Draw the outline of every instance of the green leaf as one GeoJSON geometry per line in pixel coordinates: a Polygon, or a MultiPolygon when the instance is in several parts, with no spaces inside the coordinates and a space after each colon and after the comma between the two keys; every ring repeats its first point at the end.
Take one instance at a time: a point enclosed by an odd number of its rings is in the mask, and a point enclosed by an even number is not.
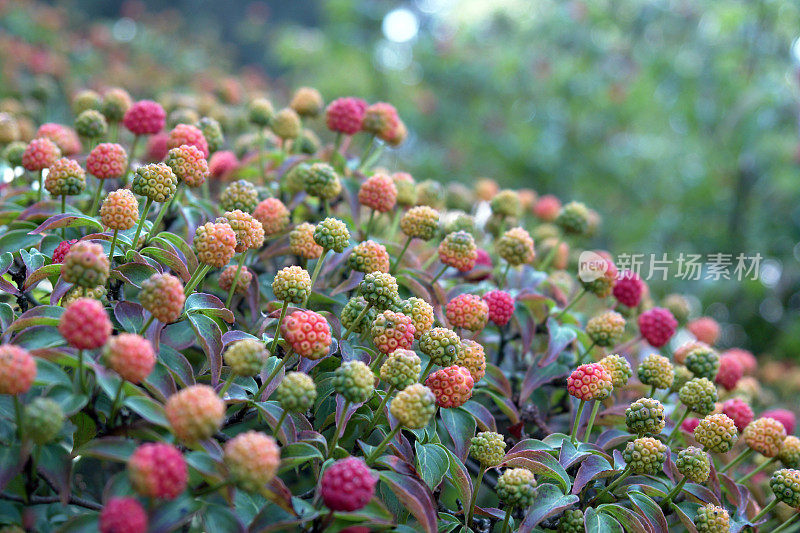
{"type": "Polygon", "coordinates": [[[177,275],[181,278],[184,283],[187,283],[191,277],[188,270],[187,266],[182,259],[173,253],[156,247],[146,247],[140,251],[140,255],[151,257],[155,259],[162,264],[167,266],[177,275]]]}
{"type": "Polygon", "coordinates": [[[442,425],[454,443],[454,452],[456,456],[463,460],[466,458],[471,438],[475,435],[476,427],[476,421],[470,413],[460,408],[453,408],[451,409],[441,409],[440,414],[442,425]]]}
{"type": "Polygon", "coordinates": [[[43,266],[31,273],[25,281],[23,285],[23,290],[28,290],[46,278],[55,277],[60,276],[61,267],[62,265],[57,263],[43,266]]]}
{"type": "Polygon", "coordinates": [[[627,533],[648,533],[652,530],[645,526],[638,515],[629,509],[616,504],[604,504],[597,507],[596,510],[599,513],[604,513],[613,517],[617,520],[627,533]]]}
{"type": "Polygon", "coordinates": [[[417,470],[423,480],[431,490],[434,490],[442,481],[450,466],[450,461],[447,452],[438,444],[421,444],[417,441],[415,445],[417,464],[417,470]]]}
{"type": "Polygon", "coordinates": [[[164,241],[172,245],[184,255],[186,264],[190,272],[194,272],[198,266],[198,262],[195,254],[190,245],[175,233],[165,231],[158,234],[153,240],[153,242],[164,241]]]}
{"type": "Polygon", "coordinates": [[[409,476],[402,475],[391,471],[383,471],[379,473],[381,479],[409,512],[416,518],[423,530],[427,533],[435,533],[437,529],[437,520],[434,502],[430,493],[426,486],[409,476]]]}
{"type": "Polygon", "coordinates": [[[69,213],[59,213],[48,218],[34,230],[30,232],[33,235],[42,234],[50,230],[61,228],[76,227],[88,227],[94,232],[103,232],[103,225],[94,218],[79,214],[69,213]]]}
{"type": "Polygon", "coordinates": [[[569,492],[571,487],[570,477],[562,466],[550,453],[543,451],[521,451],[513,453],[509,452],[502,462],[507,466],[520,467],[529,469],[537,475],[547,477],[556,481],[559,485],[564,493],[569,492]]]}
{"type": "Polygon", "coordinates": [[[159,271],[149,264],[132,262],[120,265],[109,273],[111,277],[140,288],[143,281],[159,271]]]}
{"type": "Polygon", "coordinates": [[[629,490],[627,494],[632,504],[640,515],[658,530],[667,531],[668,527],[666,519],[659,505],[651,498],[642,492],[637,490],[629,490]]]}
{"type": "Polygon", "coordinates": [[[458,492],[462,502],[466,502],[470,501],[473,489],[472,479],[469,474],[466,467],[461,460],[456,457],[452,452],[442,445],[439,444],[448,455],[449,459],[449,466],[450,480],[453,484],[458,492]]]}
{"type": "MultiPolygon", "coordinates": [[[[584,521],[586,531],[598,531],[614,533],[625,533],[622,527],[613,517],[606,514],[597,513],[596,510],[590,507],[584,512],[584,521]]],[[[668,531],[666,528],[662,531],[668,531]]]]}
{"type": "Polygon", "coordinates": [[[121,437],[105,437],[100,439],[96,439],[91,441],[77,449],[72,455],[76,457],[83,456],[87,456],[102,460],[121,462],[127,462],[129,458],[137,447],[137,442],[133,440],[121,437]]]}
{"type": "Polygon", "coordinates": [[[8,329],[5,333],[19,331],[28,327],[45,325],[50,326],[57,326],[60,318],[64,312],[64,308],[56,306],[43,305],[35,307],[24,313],[10,325],[8,329]]]}
{"type": "MultiPolygon", "coordinates": [[[[520,525],[519,530],[520,533],[524,532],[528,533],[533,531],[540,522],[569,508],[579,501],[578,497],[573,495],[565,495],[554,485],[546,483],[538,486],[537,491],[536,498],[520,525]]],[[[587,528],[587,531],[596,531],[592,530],[587,528]]]]}
{"type": "Polygon", "coordinates": [[[576,332],[571,328],[560,325],[556,319],[551,317],[547,321],[547,325],[549,337],[548,346],[545,356],[539,362],[539,366],[542,367],[549,365],[556,360],[567,345],[574,341],[577,336],[576,332]]]}
{"type": "Polygon", "coordinates": [[[281,471],[289,470],[307,462],[317,460],[324,461],[324,456],[317,447],[305,442],[295,442],[282,447],[281,450],[281,471]]]}
{"type": "Polygon", "coordinates": [[[151,398],[144,396],[133,396],[125,399],[123,404],[138,414],[147,421],[166,428],[171,427],[166,417],[163,406],[151,398]]]}
{"type": "Polygon", "coordinates": [[[205,293],[194,293],[186,299],[185,308],[187,313],[198,312],[211,317],[218,317],[231,324],[234,322],[234,314],[228,309],[227,309],[222,301],[214,295],[205,293]]]}
{"type": "Polygon", "coordinates": [[[0,237],[0,252],[17,252],[22,249],[26,249],[38,245],[42,239],[42,235],[30,234],[28,230],[13,230],[4,233],[2,237],[0,237]]]}

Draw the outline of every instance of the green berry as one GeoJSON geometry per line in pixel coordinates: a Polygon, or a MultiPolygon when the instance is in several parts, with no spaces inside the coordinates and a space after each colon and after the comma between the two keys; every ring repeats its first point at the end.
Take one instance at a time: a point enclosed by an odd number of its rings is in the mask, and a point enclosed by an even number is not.
{"type": "Polygon", "coordinates": [[[664,406],[657,400],[650,398],[642,398],[632,403],[625,413],[626,422],[629,432],[641,436],[648,434],[653,435],[659,435],[665,426],[664,406]]]}
{"type": "Polygon", "coordinates": [[[783,441],[778,456],[784,467],[791,468],[797,468],[800,464],[800,439],[794,436],[787,436],[783,441]]]}
{"type": "Polygon", "coordinates": [[[534,244],[533,240],[528,232],[519,226],[508,230],[498,239],[496,247],[499,255],[510,264],[515,266],[531,262],[535,258],[534,244]]]}
{"type": "Polygon", "coordinates": [[[616,354],[609,354],[600,361],[600,363],[610,375],[612,379],[613,388],[617,389],[626,385],[633,373],[631,366],[625,358],[616,354]]]}
{"type": "Polygon", "coordinates": [[[341,313],[340,318],[342,325],[345,329],[352,329],[353,332],[363,334],[369,331],[373,322],[376,318],[378,313],[378,309],[374,307],[370,308],[357,325],[354,326],[355,322],[361,314],[361,313],[368,304],[363,297],[358,296],[350,299],[344,307],[341,313]]]}
{"type": "Polygon", "coordinates": [[[477,460],[484,468],[497,466],[501,463],[505,453],[506,444],[503,436],[495,432],[488,431],[478,433],[471,441],[469,452],[471,456],[477,460]]]}
{"type": "Polygon", "coordinates": [[[589,320],[586,326],[586,332],[590,338],[597,346],[608,347],[616,344],[624,332],[626,322],[622,315],[613,311],[607,311],[596,316],[589,320]]]}
{"type": "Polygon", "coordinates": [[[584,517],[584,513],[579,509],[565,510],[558,522],[558,533],[585,533],[584,517]]]}
{"type": "Polygon", "coordinates": [[[299,266],[294,265],[281,269],[276,275],[272,284],[272,289],[276,298],[284,302],[298,304],[302,304],[308,297],[311,291],[311,279],[307,271],[299,266]]]}
{"type": "Polygon", "coordinates": [[[685,361],[685,366],[693,373],[695,377],[703,377],[713,381],[716,377],[720,365],[719,356],[713,349],[706,347],[699,347],[690,351],[687,355],[685,361]]]}
{"type": "Polygon", "coordinates": [[[421,370],[421,361],[418,355],[414,351],[400,348],[389,354],[386,360],[381,367],[380,372],[380,379],[397,390],[401,390],[418,381],[421,370]]]}
{"type": "Polygon", "coordinates": [[[719,413],[706,416],[700,421],[694,432],[694,437],[697,442],[705,448],[713,452],[722,453],[727,453],[731,449],[738,439],[738,431],[734,422],[731,418],[724,414],[719,413]]]}
{"type": "Polygon", "coordinates": [[[800,508],[800,471],[793,469],[780,469],[773,473],[769,482],[770,487],[777,499],[795,509],[800,508]]]}
{"type": "Polygon", "coordinates": [[[415,383],[400,391],[390,403],[390,411],[393,417],[395,417],[402,426],[409,429],[421,429],[426,426],[436,410],[436,398],[431,390],[421,383],[415,383]]]}
{"type": "Polygon", "coordinates": [[[51,399],[42,397],[38,397],[25,407],[23,421],[24,433],[37,444],[44,444],[54,439],[59,433],[63,426],[65,418],[63,410],[58,403],[51,399]]]}
{"type": "Polygon", "coordinates": [[[352,403],[362,403],[368,400],[374,390],[375,377],[369,366],[360,361],[350,361],[344,363],[334,372],[333,383],[334,390],[341,395],[348,401],[352,403]]]}
{"type": "Polygon", "coordinates": [[[455,332],[446,328],[436,327],[423,334],[419,341],[419,349],[426,355],[438,366],[447,367],[455,363],[458,359],[463,348],[460,338],[455,332]]]}
{"type": "Polygon", "coordinates": [[[314,403],[317,397],[317,392],[314,380],[308,375],[302,372],[288,372],[280,383],[276,390],[276,396],[282,408],[287,411],[295,413],[303,413],[309,410],[314,403]]]}
{"type": "Polygon", "coordinates": [[[650,354],[643,359],[638,369],[638,377],[643,384],[654,386],[658,389],[669,389],[673,382],[674,378],[674,371],[671,362],[665,357],[655,354],[650,354]]]}
{"type": "Polygon", "coordinates": [[[430,330],[434,322],[434,309],[429,303],[421,298],[415,297],[411,297],[407,299],[399,301],[399,311],[411,318],[415,327],[414,335],[417,340],[426,332],[430,330]]]}
{"type": "Polygon", "coordinates": [[[203,134],[208,144],[209,152],[212,153],[219,151],[224,145],[224,137],[221,126],[217,120],[209,117],[203,117],[198,121],[197,126],[203,134]]]}
{"type": "Polygon", "coordinates": [[[163,203],[171,199],[177,190],[178,180],[171,168],[163,163],[155,163],[138,167],[134,175],[132,185],[132,191],[136,194],[147,197],[153,201],[163,203]]]}
{"type": "Polygon", "coordinates": [[[75,129],[79,135],[91,139],[96,139],[106,136],[108,129],[108,125],[105,116],[97,110],[91,109],[87,109],[79,114],[75,120],[75,129]]]}
{"type": "Polygon", "coordinates": [[[586,234],[589,229],[591,215],[588,209],[583,203],[575,202],[571,202],[563,206],[556,220],[556,224],[561,227],[564,232],[569,234],[580,235],[586,234]]]}
{"type": "Polygon", "coordinates": [[[522,204],[519,195],[516,191],[506,189],[499,192],[492,198],[490,205],[492,212],[503,217],[518,218],[522,213],[522,204]]]}
{"type": "Polygon", "coordinates": [[[230,345],[224,354],[224,360],[234,374],[240,376],[254,376],[260,372],[267,357],[266,347],[262,341],[255,339],[243,339],[230,345]]]}
{"type": "Polygon", "coordinates": [[[335,218],[329,217],[318,223],[314,231],[313,237],[315,242],[325,250],[332,250],[336,253],[341,253],[349,244],[350,238],[350,234],[346,224],[340,220],[335,218]]]}
{"type": "Polygon", "coordinates": [[[219,199],[219,204],[222,211],[232,211],[239,210],[249,214],[254,211],[258,203],[258,192],[253,184],[245,180],[239,180],[230,184],[222,193],[219,199]]]}
{"type": "Polygon", "coordinates": [[[643,474],[656,475],[662,471],[668,449],[666,445],[659,440],[652,437],[640,437],[627,444],[623,452],[623,458],[634,474],[643,474]]]}
{"type": "Polygon", "coordinates": [[[728,533],[730,529],[728,512],[724,508],[716,506],[712,504],[708,504],[698,508],[694,523],[698,533],[728,533]]]}
{"type": "Polygon", "coordinates": [[[320,198],[326,200],[332,199],[339,195],[342,189],[341,182],[337,173],[331,166],[325,163],[315,163],[311,165],[303,164],[299,166],[297,171],[301,175],[304,188],[308,195],[320,198]]]}
{"type": "Polygon", "coordinates": [[[496,491],[500,501],[510,508],[525,508],[533,504],[536,494],[536,483],[534,475],[531,471],[524,468],[512,468],[506,470],[499,476],[496,487],[496,491]]]}
{"type": "Polygon", "coordinates": [[[714,384],[706,378],[693,378],[686,383],[679,391],[679,400],[691,411],[704,416],[710,413],[714,410],[717,399],[717,390],[714,384]]]}
{"type": "Polygon", "coordinates": [[[692,482],[700,484],[704,483],[708,480],[710,473],[710,461],[707,453],[698,447],[691,446],[679,452],[675,464],[679,472],[692,482]]]}
{"type": "Polygon", "coordinates": [[[247,116],[249,122],[257,126],[264,127],[268,126],[274,114],[274,109],[271,102],[265,98],[254,98],[249,104],[247,108],[247,116]]]}
{"type": "Polygon", "coordinates": [[[685,366],[676,364],[677,365],[673,365],[674,374],[674,378],[673,383],[669,390],[670,393],[678,392],[686,383],[694,377],[694,374],[687,368],[685,366]]]}
{"type": "Polygon", "coordinates": [[[368,303],[381,310],[385,310],[390,308],[393,302],[397,300],[399,296],[398,291],[398,285],[396,279],[391,274],[375,271],[365,275],[359,287],[360,293],[368,303]]]}
{"type": "Polygon", "coordinates": [[[401,219],[400,224],[401,229],[408,237],[417,238],[424,240],[431,240],[436,234],[439,222],[439,213],[437,210],[427,206],[417,206],[408,210],[401,219]]]}

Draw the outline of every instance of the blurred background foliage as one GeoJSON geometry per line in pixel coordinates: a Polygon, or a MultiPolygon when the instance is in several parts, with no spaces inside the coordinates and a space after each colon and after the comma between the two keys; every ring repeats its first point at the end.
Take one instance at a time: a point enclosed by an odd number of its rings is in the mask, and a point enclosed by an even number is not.
{"type": "Polygon", "coordinates": [[[649,281],[655,297],[677,291],[694,297],[696,312],[713,316],[723,324],[722,346],[737,345],[784,358],[800,354],[800,217],[798,177],[798,65],[800,61],[800,6],[793,0],[710,1],[656,0],[508,0],[324,1],[214,2],[206,0],[99,2],[88,0],[53,2],[54,10],[29,2],[0,0],[2,96],[49,92],[39,120],[68,120],[67,96],[85,86],[123,85],[137,98],[166,91],[213,90],[227,75],[235,75],[246,91],[268,90],[277,101],[285,101],[287,90],[302,85],[316,86],[328,100],[347,94],[394,103],[410,130],[409,141],[384,156],[384,165],[410,171],[416,178],[473,183],[476,177],[491,177],[506,187],[524,187],[585,203],[603,215],[603,227],[590,245],[619,253],[663,254],[674,260],[681,253],[763,255],[760,280],[649,281]],[[33,46],[26,57],[7,47],[19,41],[33,46]]]}

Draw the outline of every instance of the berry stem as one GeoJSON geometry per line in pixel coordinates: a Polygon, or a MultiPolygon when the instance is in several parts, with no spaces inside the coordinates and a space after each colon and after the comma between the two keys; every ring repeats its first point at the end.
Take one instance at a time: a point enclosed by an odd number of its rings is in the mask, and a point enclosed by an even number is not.
{"type": "Polygon", "coordinates": [[[628,477],[631,473],[630,466],[626,466],[626,467],[618,478],[599,493],[592,499],[590,503],[595,501],[599,499],[603,496],[611,492],[618,487],[620,483],[628,477]]]}
{"type": "Polygon", "coordinates": [[[562,318],[564,314],[580,301],[583,296],[587,293],[585,288],[580,291],[570,303],[555,316],[555,319],[558,320],[562,318]]]}
{"type": "Polygon", "coordinates": [[[372,308],[372,304],[369,302],[359,314],[355,320],[345,332],[343,336],[342,335],[342,340],[346,340],[352,332],[361,322],[366,315],[368,311],[372,308]]]}
{"type": "Polygon", "coordinates": [[[657,389],[657,385],[655,384],[654,383],[651,387],[649,395],[650,398],[654,398],[657,389]]]}
{"type": "Polygon", "coordinates": [[[333,438],[328,448],[328,452],[326,456],[326,460],[332,457],[335,449],[336,449],[340,434],[343,431],[344,427],[340,422],[344,421],[347,415],[347,412],[351,404],[350,400],[345,400],[342,411],[342,415],[339,421],[335,426],[333,438]]]}
{"type": "Polygon", "coordinates": [[[188,296],[193,292],[196,286],[201,283],[207,272],[210,270],[211,266],[206,264],[202,264],[195,272],[187,284],[184,290],[184,294],[188,296]]]}
{"type": "Polygon", "coordinates": [[[797,518],[800,517],[800,514],[796,513],[789,518],[780,525],[776,529],[771,532],[774,533],[778,533],[782,531],[785,531],[788,527],[792,525],[797,518]]]}
{"type": "Polygon", "coordinates": [[[368,436],[382,416],[385,407],[395,388],[392,384],[387,390],[384,395],[378,407],[372,420],[367,428],[362,435],[368,436]]]}
{"type": "Polygon", "coordinates": [[[505,533],[508,529],[509,525],[509,521],[513,510],[513,508],[508,508],[505,513],[505,515],[501,528],[500,533],[505,533]]]}
{"type": "MultiPolygon", "coordinates": [[[[247,254],[249,250],[245,250],[244,252],[240,253],[237,267],[231,287],[230,286],[225,304],[226,308],[230,309],[231,304],[235,291],[237,287],[241,272],[245,262],[247,254]]],[[[284,305],[285,308],[285,302],[284,305]]]]}
{"type": "Polygon", "coordinates": [[[429,284],[434,285],[447,269],[449,265],[444,265],[441,269],[431,281],[429,284]]]}
{"type": "Polygon", "coordinates": [[[557,239],[553,246],[548,252],[548,253],[540,264],[538,269],[541,271],[545,271],[549,267],[556,255],[560,243],[557,239]]]}
{"type": "Polygon", "coordinates": [[[19,396],[15,394],[12,396],[14,405],[15,417],[17,428],[17,432],[19,440],[22,441],[23,439],[22,413],[22,408],[19,396]]]}
{"type": "Polygon", "coordinates": [[[476,477],[476,479],[465,521],[465,527],[470,528],[479,490],[481,485],[484,474],[486,470],[485,466],[481,465],[481,466],[476,477]]]}
{"type": "Polygon", "coordinates": [[[104,181],[98,178],[98,185],[94,195],[92,203],[87,215],[93,218],[97,213],[97,212],[104,187],[104,181]]]}
{"type": "Polygon", "coordinates": [[[768,504],[752,519],[751,523],[756,523],[768,513],[776,506],[778,502],[777,498],[774,499],[768,504]]]}
{"type": "Polygon", "coordinates": [[[431,359],[425,368],[420,376],[421,383],[425,378],[426,378],[433,367],[435,362],[431,359]]]}
{"type": "MultiPolygon", "coordinates": [[[[61,214],[65,214],[66,208],[66,195],[61,195],[61,214]]],[[[66,227],[62,227],[61,232],[62,240],[66,239],[66,227]]]]}
{"type": "Polygon", "coordinates": [[[338,153],[340,149],[342,141],[342,134],[341,132],[337,132],[334,143],[333,148],[333,152],[331,153],[338,153]]]}
{"type": "Polygon", "coordinates": [[[276,330],[270,350],[270,355],[275,355],[276,353],[278,342],[280,335],[280,330],[282,322],[286,314],[288,307],[287,301],[283,301],[281,312],[276,326],[276,330]]]}
{"type": "Polygon", "coordinates": [[[177,195],[177,190],[176,193],[171,197],[169,201],[165,201],[162,205],[154,222],[151,228],[146,237],[145,242],[147,242],[152,239],[164,216],[170,209],[173,201],[177,195]]]}
{"type": "Polygon", "coordinates": [[[154,315],[151,315],[148,319],[143,325],[139,333],[140,336],[143,336],[155,319],[154,315]]]}
{"type": "Polygon", "coordinates": [[[375,460],[386,447],[388,444],[400,430],[401,428],[400,424],[397,424],[372,451],[366,459],[366,463],[369,465],[375,460]]]}
{"type": "Polygon", "coordinates": [[[594,423],[597,414],[601,403],[599,400],[594,400],[593,406],[584,436],[583,442],[588,442],[594,423]]]}
{"type": "Polygon", "coordinates": [[[264,134],[264,128],[259,126],[259,139],[258,137],[259,150],[258,161],[262,184],[266,184],[266,169],[264,161],[265,157],[265,152],[266,138],[264,134]]]}
{"type": "Polygon", "coordinates": [[[379,369],[383,362],[386,354],[385,354],[381,352],[374,360],[370,365],[370,369],[374,372],[379,369]]]}
{"type": "Polygon", "coordinates": [[[253,397],[258,401],[261,396],[268,385],[285,365],[289,356],[291,355],[291,352],[286,354],[280,361],[279,363],[266,379],[263,382],[261,386],[253,397]]]}
{"type": "Polygon", "coordinates": [[[684,476],[667,495],[661,503],[660,505],[665,511],[669,505],[675,497],[679,495],[685,484],[688,478],[684,476]]]}
{"type": "Polygon", "coordinates": [[[375,134],[371,135],[369,140],[362,155],[357,171],[360,172],[363,170],[366,163],[371,152],[375,142],[376,137],[375,134]]]}
{"type": "Polygon", "coordinates": [[[41,201],[42,200],[43,180],[43,169],[39,169],[38,180],[38,186],[37,197],[37,201],[41,201]]]}
{"type": "Polygon", "coordinates": [[[718,473],[724,473],[733,468],[740,463],[749,457],[754,451],[753,449],[748,447],[743,451],[735,458],[723,467],[718,473]]]}
{"type": "Polygon", "coordinates": [[[138,242],[141,231],[150,209],[153,202],[152,198],[147,198],[142,214],[137,225],[137,228],[132,241],[132,249],[138,249],[138,242]]]}
{"type": "Polygon", "coordinates": [[[394,274],[396,270],[399,265],[402,258],[406,252],[413,238],[413,237],[409,236],[406,241],[400,253],[396,259],[390,270],[390,274],[394,274]]]}
{"type": "Polygon", "coordinates": [[[773,457],[756,468],[752,470],[737,482],[739,484],[743,484],[756,474],[762,471],[769,466],[774,463],[777,459],[776,457],[773,457]]]}
{"type": "Polygon", "coordinates": [[[308,294],[306,296],[304,299],[301,307],[305,307],[312,292],[317,278],[320,272],[323,263],[329,251],[328,249],[324,249],[316,264],[311,278],[311,282],[308,294]]]}
{"type": "Polygon", "coordinates": [[[118,236],[118,229],[115,229],[112,238],[109,254],[109,264],[113,263],[114,252],[118,236]]]}
{"type": "Polygon", "coordinates": [[[506,265],[503,271],[502,276],[501,278],[497,280],[497,283],[498,289],[503,289],[504,285],[505,285],[506,281],[511,265],[510,263],[506,262],[506,265]]]}
{"type": "Polygon", "coordinates": [[[596,341],[592,341],[590,345],[582,352],[577,361],[578,365],[583,364],[584,359],[591,351],[596,345],[596,341]]]}
{"type": "Polygon", "coordinates": [[[666,441],[666,444],[669,445],[677,434],[681,425],[689,415],[689,409],[687,408],[676,423],[674,428],[670,433],[666,441]]]}
{"type": "Polygon", "coordinates": [[[576,411],[575,418],[573,423],[573,427],[570,436],[572,444],[577,444],[577,434],[581,416],[586,402],[585,400],[581,399],[578,407],[576,411]]]}
{"type": "Polygon", "coordinates": [[[220,398],[224,399],[225,394],[229,388],[233,381],[234,375],[235,374],[231,371],[228,376],[225,382],[220,390],[218,394],[219,394],[220,398]]]}
{"type": "Polygon", "coordinates": [[[362,240],[368,240],[373,227],[375,215],[375,210],[370,210],[370,214],[367,221],[366,225],[364,229],[364,236],[362,240]]]}
{"type": "Polygon", "coordinates": [[[121,177],[120,186],[121,188],[125,188],[127,184],[129,171],[130,171],[131,165],[135,157],[136,150],[138,145],[140,141],[141,135],[135,135],[128,155],[126,167],[121,177]]]}
{"type": "Polygon", "coordinates": [[[109,427],[114,421],[118,410],[124,384],[124,379],[121,379],[116,391],[112,404],[110,414],[108,420],[109,427]]]}
{"type": "Polygon", "coordinates": [[[84,363],[83,359],[84,359],[83,349],[78,349],[78,366],[76,370],[77,377],[78,391],[82,393],[84,389],[83,369],[84,363]]]}
{"type": "Polygon", "coordinates": [[[284,445],[287,443],[288,439],[285,432],[282,431],[282,427],[285,420],[288,414],[288,410],[284,409],[278,420],[274,429],[274,433],[276,437],[280,438],[281,434],[283,437],[282,441],[284,445]]]}

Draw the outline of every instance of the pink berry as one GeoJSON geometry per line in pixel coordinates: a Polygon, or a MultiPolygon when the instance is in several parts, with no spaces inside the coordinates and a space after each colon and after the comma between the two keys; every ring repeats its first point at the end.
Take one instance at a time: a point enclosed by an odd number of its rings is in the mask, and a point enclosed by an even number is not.
{"type": "Polygon", "coordinates": [[[63,241],[56,247],[52,255],[52,263],[62,263],[64,258],[68,252],[72,245],[79,241],[76,239],[72,239],[63,241]]]}
{"type": "Polygon", "coordinates": [[[741,362],[735,356],[727,355],[719,358],[719,368],[715,380],[719,384],[729,391],[734,389],[739,380],[744,376],[744,368],[741,362]]]}
{"type": "Polygon", "coordinates": [[[489,317],[489,306],[481,297],[471,294],[461,294],[448,301],[446,308],[446,315],[448,320],[453,327],[458,327],[466,329],[470,331],[481,331],[485,326],[489,317]]]}
{"type": "Polygon", "coordinates": [[[156,358],[150,341],[136,334],[122,333],[109,339],[103,349],[103,357],[106,364],[124,379],[133,383],[137,384],[145,380],[150,374],[155,366],[156,358]]]}
{"type": "Polygon", "coordinates": [[[27,392],[32,385],[37,373],[36,363],[34,359],[27,350],[17,346],[9,344],[4,344],[0,346],[0,394],[18,395],[27,392]]]}
{"type": "Polygon", "coordinates": [[[641,314],[638,319],[638,323],[640,332],[650,345],[657,348],[665,345],[674,334],[679,324],[670,311],[664,308],[656,307],[641,314]]]}
{"type": "Polygon", "coordinates": [[[515,300],[508,292],[500,290],[492,290],[482,296],[489,308],[489,319],[498,326],[503,326],[507,324],[513,315],[515,308],[515,300]]]}
{"type": "Polygon", "coordinates": [[[570,395],[584,401],[597,400],[601,400],[607,398],[613,389],[613,382],[611,376],[600,363],[583,364],[575,369],[567,379],[567,389],[570,395]]]}
{"type": "Polygon", "coordinates": [[[439,370],[429,375],[424,383],[434,394],[438,406],[445,408],[450,408],[459,407],[471,398],[474,381],[470,372],[467,368],[457,365],[453,365],[439,370]]]}
{"type": "Polygon", "coordinates": [[[612,291],[615,298],[622,304],[628,307],[634,308],[638,306],[645,290],[646,286],[639,276],[634,272],[627,270],[622,272],[619,278],[616,282],[612,291]]]}
{"type": "Polygon", "coordinates": [[[232,151],[218,151],[213,154],[210,159],[208,164],[211,177],[217,179],[225,178],[230,173],[240,166],[238,159],[232,151]]]}
{"type": "Polygon", "coordinates": [[[352,135],[360,131],[367,107],[367,103],[363,100],[351,97],[346,97],[334,100],[328,106],[326,110],[326,121],[328,128],[332,131],[348,135],[352,135]]]}
{"type": "Polygon", "coordinates": [[[787,434],[793,434],[796,426],[796,416],[792,411],[779,408],[766,411],[760,416],[774,419],[783,424],[787,434]]]}
{"type": "Polygon", "coordinates": [[[322,358],[328,354],[331,343],[331,335],[330,326],[323,316],[313,311],[299,310],[287,315],[281,325],[281,334],[294,352],[301,356],[314,360],[322,358]]]}
{"type": "Polygon", "coordinates": [[[723,403],[722,408],[722,413],[731,418],[739,431],[743,431],[746,426],[754,420],[754,414],[750,406],[743,400],[739,398],[731,398],[723,403]]]}
{"type": "Polygon", "coordinates": [[[194,146],[202,152],[204,157],[208,158],[210,153],[207,141],[201,130],[195,126],[187,124],[178,124],[170,131],[167,143],[167,148],[171,149],[186,145],[194,146]]]}
{"type": "Polygon", "coordinates": [[[123,118],[123,125],[130,131],[136,135],[147,135],[159,133],[164,128],[166,121],[166,113],[162,106],[154,101],[146,100],[142,100],[133,104],[126,112],[123,118]]]}
{"type": "Polygon", "coordinates": [[[557,218],[561,210],[561,201],[556,197],[552,195],[544,195],[539,198],[533,209],[535,216],[546,222],[552,222],[557,218]]]}
{"type": "Polygon", "coordinates": [[[349,512],[360,510],[372,499],[377,481],[371,471],[363,460],[354,457],[350,457],[335,462],[324,471],[321,481],[321,495],[326,506],[332,511],[349,512]]]}
{"type": "Polygon", "coordinates": [[[112,498],[105,506],[100,514],[99,521],[99,529],[100,533],[146,533],[148,526],[148,518],[142,506],[136,499],[128,497],[122,498],[112,498]]]}
{"type": "Polygon", "coordinates": [[[114,143],[99,143],[89,154],[86,161],[86,168],[87,172],[101,180],[121,177],[125,171],[127,165],[128,159],[127,153],[121,145],[114,143]]]}
{"type": "Polygon", "coordinates": [[[128,460],[128,472],[133,488],[144,497],[167,499],[174,499],[185,490],[188,476],[186,463],[182,454],[175,446],[165,443],[147,443],[138,447],[128,460]]]}
{"type": "Polygon", "coordinates": [[[398,191],[391,177],[385,174],[377,173],[367,179],[361,186],[358,195],[359,203],[369,208],[382,213],[388,212],[394,208],[397,198],[398,191]]]}
{"type": "Polygon", "coordinates": [[[720,327],[716,320],[710,317],[701,317],[691,321],[687,325],[687,329],[700,341],[712,346],[715,344],[719,337],[720,331],[720,327]]]}
{"type": "Polygon", "coordinates": [[[700,420],[694,417],[690,417],[685,420],[681,425],[681,430],[690,434],[693,434],[695,429],[699,426],[700,420]]]}
{"type": "Polygon", "coordinates": [[[51,166],[61,155],[61,151],[54,142],[47,138],[36,138],[29,143],[22,157],[22,164],[28,171],[38,171],[51,166]]]}
{"type": "Polygon", "coordinates": [[[70,345],[78,349],[91,350],[99,348],[105,344],[111,333],[112,325],[103,305],[97,300],[90,298],[80,298],[68,306],[59,321],[58,329],[61,334],[70,345]]]}

